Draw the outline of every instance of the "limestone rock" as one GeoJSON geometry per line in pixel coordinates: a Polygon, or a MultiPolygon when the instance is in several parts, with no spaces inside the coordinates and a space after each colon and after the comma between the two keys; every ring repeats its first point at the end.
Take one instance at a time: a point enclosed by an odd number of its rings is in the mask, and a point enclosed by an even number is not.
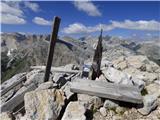
{"type": "Polygon", "coordinates": [[[56,88],[57,86],[57,84],[52,82],[53,81],[50,81],[40,84],[36,90],[43,90],[47,89],[56,88]]]}
{"type": "Polygon", "coordinates": [[[108,108],[106,109],[111,109],[115,108],[119,106],[117,101],[111,100],[105,100],[103,107],[108,108]]]}
{"type": "Polygon", "coordinates": [[[102,71],[107,79],[112,82],[115,83],[129,85],[133,85],[132,81],[130,80],[131,76],[116,69],[112,67],[110,67],[106,70],[102,71]]]}
{"type": "Polygon", "coordinates": [[[116,108],[116,113],[120,115],[125,114],[123,113],[127,110],[123,107],[120,107],[120,106],[116,108]]]}
{"type": "Polygon", "coordinates": [[[134,78],[136,78],[142,80],[148,84],[153,82],[154,81],[158,79],[158,74],[156,73],[150,73],[145,71],[141,71],[137,69],[129,67],[130,68],[125,69],[123,72],[128,74],[132,76],[134,78]]]}
{"type": "Polygon", "coordinates": [[[147,115],[158,106],[157,100],[158,96],[157,94],[151,94],[144,96],[143,100],[143,104],[144,104],[143,108],[138,109],[139,112],[143,115],[147,115]]]}
{"type": "Polygon", "coordinates": [[[147,86],[146,87],[147,92],[150,94],[158,94],[156,95],[160,96],[160,85],[155,83],[154,83],[152,84],[151,84],[147,86]]]}
{"type": "Polygon", "coordinates": [[[160,85],[160,80],[157,80],[153,82],[155,82],[155,83],[160,85]]]}
{"type": "Polygon", "coordinates": [[[92,96],[84,94],[78,94],[78,101],[84,105],[87,109],[97,109],[103,105],[103,102],[101,98],[94,96],[92,96]]]}
{"type": "Polygon", "coordinates": [[[100,110],[99,110],[102,115],[105,116],[107,115],[106,108],[105,107],[101,107],[100,110]]]}
{"type": "Polygon", "coordinates": [[[86,110],[85,107],[78,102],[70,102],[67,106],[64,114],[62,118],[62,120],[86,120],[85,114],[86,110]]]}
{"type": "Polygon", "coordinates": [[[123,70],[123,69],[127,68],[127,63],[124,56],[122,56],[117,59],[113,61],[112,62],[114,67],[117,69],[123,70]]]}
{"type": "Polygon", "coordinates": [[[102,57],[101,65],[101,69],[104,69],[110,66],[112,66],[112,63],[110,61],[106,60],[105,56],[103,59],[102,57]]]}
{"type": "Polygon", "coordinates": [[[134,86],[137,86],[141,91],[145,86],[145,82],[143,80],[136,78],[132,77],[131,79],[133,82],[134,86]]]}
{"type": "Polygon", "coordinates": [[[0,115],[1,120],[12,120],[13,118],[13,116],[8,112],[2,112],[0,115]]]}
{"type": "Polygon", "coordinates": [[[62,91],[54,89],[50,89],[46,90],[34,91],[26,93],[24,97],[25,103],[25,108],[27,117],[31,119],[44,120],[50,120],[48,119],[56,120],[59,115],[62,108],[64,104],[65,96],[64,98],[64,93],[62,91]]]}
{"type": "Polygon", "coordinates": [[[71,98],[74,94],[74,93],[70,91],[70,88],[71,82],[68,81],[64,86],[62,86],[61,90],[63,91],[67,99],[67,100],[71,99],[71,98]]]}
{"type": "Polygon", "coordinates": [[[143,70],[146,69],[145,66],[146,68],[145,64],[148,63],[149,63],[149,61],[147,57],[145,56],[139,55],[135,55],[137,56],[131,56],[127,57],[127,61],[128,65],[134,67],[134,68],[143,70]]]}
{"type": "Polygon", "coordinates": [[[146,64],[146,71],[150,72],[154,72],[158,71],[159,67],[160,68],[157,64],[152,61],[149,61],[149,64],[146,64]]]}

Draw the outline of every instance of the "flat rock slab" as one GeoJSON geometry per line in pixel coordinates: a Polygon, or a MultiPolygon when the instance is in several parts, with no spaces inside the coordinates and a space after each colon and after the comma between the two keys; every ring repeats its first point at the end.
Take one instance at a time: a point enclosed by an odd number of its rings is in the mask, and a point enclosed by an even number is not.
{"type": "Polygon", "coordinates": [[[86,94],[91,95],[97,96],[99,97],[112,99],[122,101],[134,103],[141,104],[143,102],[141,94],[139,89],[136,87],[128,85],[116,84],[104,82],[102,82],[90,80],[79,79],[74,82],[71,83],[71,89],[70,87],[71,92],[86,94]]]}

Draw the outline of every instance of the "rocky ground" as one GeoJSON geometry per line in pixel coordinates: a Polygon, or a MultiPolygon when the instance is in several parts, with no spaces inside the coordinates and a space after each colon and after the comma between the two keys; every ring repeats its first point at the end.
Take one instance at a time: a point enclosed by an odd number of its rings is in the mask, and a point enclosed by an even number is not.
{"type": "MultiPolygon", "coordinates": [[[[15,83],[20,78],[25,77],[26,79],[1,97],[1,107],[6,103],[8,103],[14,98],[22,93],[29,88],[34,88],[24,94],[24,103],[17,107],[12,110],[3,111],[0,116],[1,116],[1,120],[58,120],[109,120],[160,120],[160,66],[154,62],[149,60],[146,56],[131,54],[127,56],[121,55],[115,59],[109,60],[107,56],[104,56],[102,60],[101,69],[102,73],[100,77],[95,80],[97,81],[108,82],[120,84],[130,85],[137,86],[141,92],[141,94],[143,97],[143,104],[134,104],[125,102],[102,98],[96,96],[92,96],[85,94],[77,94],[70,91],[70,87],[71,83],[81,76],[81,73],[58,73],[52,71],[49,82],[43,82],[44,71],[40,69],[35,69],[28,72],[18,74],[3,83],[1,87],[1,91],[8,87],[10,85],[15,83]]],[[[64,66],[57,67],[64,70],[79,70],[81,67],[73,64],[69,64],[64,66]]]]}

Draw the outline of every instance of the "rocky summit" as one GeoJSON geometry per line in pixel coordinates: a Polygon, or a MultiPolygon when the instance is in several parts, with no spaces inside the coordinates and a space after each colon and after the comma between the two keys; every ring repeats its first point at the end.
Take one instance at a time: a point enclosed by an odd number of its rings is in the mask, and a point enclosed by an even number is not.
{"type": "MultiPolygon", "coordinates": [[[[101,64],[100,68],[101,72],[100,76],[95,79],[97,91],[102,91],[107,88],[104,87],[110,84],[118,86],[116,90],[127,86],[128,91],[123,97],[129,98],[132,94],[138,95],[133,91],[137,89],[140,94],[141,98],[140,97],[141,102],[137,103],[133,96],[128,102],[124,101],[120,96],[122,95],[119,90],[116,95],[117,99],[110,96],[102,97],[104,95],[88,94],[86,92],[80,93],[70,90],[74,82],[79,82],[88,88],[92,87],[93,91],[92,84],[89,86],[86,85],[90,83],[86,74],[92,62],[92,58],[94,53],[94,45],[99,39],[91,37],[84,37],[83,40],[77,40],[69,37],[65,37],[59,40],[56,48],[53,61],[54,65],[52,66],[49,81],[44,82],[45,67],[46,55],[48,43],[48,36],[36,36],[16,34],[9,35],[3,35],[3,45],[2,47],[4,56],[2,56],[2,60],[8,59],[2,69],[4,80],[1,86],[1,120],[136,120],[156,120],[160,119],[160,67],[158,61],[160,56],[156,56],[157,54],[152,58],[144,52],[140,54],[137,50],[142,51],[143,47],[130,41],[120,39],[113,37],[103,37],[103,50],[101,64]],[[8,42],[9,36],[14,40],[11,44],[8,42]],[[102,88],[98,86],[102,84],[102,88]],[[8,51],[10,54],[7,55],[8,51]],[[132,91],[132,93],[128,92],[132,91]]],[[[125,88],[120,90],[125,91],[125,88]]]]}

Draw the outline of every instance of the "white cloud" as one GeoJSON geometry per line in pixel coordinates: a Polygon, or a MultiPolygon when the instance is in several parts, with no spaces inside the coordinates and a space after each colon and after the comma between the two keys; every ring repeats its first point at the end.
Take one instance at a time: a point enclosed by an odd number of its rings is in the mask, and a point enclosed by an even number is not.
{"type": "Polygon", "coordinates": [[[116,21],[111,21],[111,23],[109,24],[100,24],[93,26],[86,26],[81,23],[77,23],[71,24],[67,27],[65,27],[62,31],[67,34],[75,34],[86,33],[90,33],[100,31],[101,27],[103,30],[104,31],[109,31],[117,28],[128,29],[137,30],[154,31],[160,31],[160,22],[154,20],[146,21],[142,20],[136,21],[126,20],[122,22],[116,21]]]}
{"type": "Polygon", "coordinates": [[[1,2],[0,4],[1,8],[0,12],[1,10],[1,13],[13,14],[11,15],[22,16],[23,15],[23,11],[17,7],[16,9],[16,7],[12,7],[7,4],[8,3],[1,2]]]}
{"type": "Polygon", "coordinates": [[[40,25],[51,25],[53,23],[50,21],[46,20],[43,18],[39,17],[35,17],[32,21],[37,24],[40,25]]]}
{"type": "Polygon", "coordinates": [[[101,13],[98,9],[92,2],[88,1],[76,1],[75,0],[74,5],[78,10],[86,12],[89,16],[101,16],[101,13]]]}
{"type": "Polygon", "coordinates": [[[0,22],[3,24],[25,24],[26,22],[24,19],[24,14],[23,10],[21,10],[19,6],[19,2],[11,2],[14,4],[12,4],[8,2],[2,2],[0,3],[1,9],[0,11],[1,15],[0,13],[1,17],[0,22]]]}
{"type": "Polygon", "coordinates": [[[142,20],[137,21],[125,20],[124,22],[112,21],[111,22],[114,27],[117,28],[131,29],[138,30],[151,30],[156,31],[160,30],[160,23],[158,21],[152,20],[148,21],[142,20]]]}
{"type": "Polygon", "coordinates": [[[24,1],[24,5],[30,9],[35,12],[38,12],[40,9],[38,4],[37,3],[33,3],[33,2],[26,1],[25,3],[24,1]]]}
{"type": "Polygon", "coordinates": [[[40,9],[38,4],[36,3],[29,2],[17,1],[2,1],[1,3],[0,1],[1,10],[0,8],[1,17],[0,22],[3,24],[25,24],[26,22],[25,17],[26,17],[24,13],[25,9],[30,9],[35,12],[39,11],[40,9]]]}
{"type": "Polygon", "coordinates": [[[25,24],[26,22],[23,18],[10,14],[3,14],[2,12],[1,17],[1,23],[4,24],[25,24]]]}
{"type": "Polygon", "coordinates": [[[69,34],[74,34],[85,33],[89,33],[96,32],[101,30],[101,27],[104,31],[108,31],[113,29],[113,27],[111,25],[99,24],[95,26],[86,26],[80,23],[76,23],[69,25],[69,26],[64,28],[63,31],[64,33],[69,34]]]}

